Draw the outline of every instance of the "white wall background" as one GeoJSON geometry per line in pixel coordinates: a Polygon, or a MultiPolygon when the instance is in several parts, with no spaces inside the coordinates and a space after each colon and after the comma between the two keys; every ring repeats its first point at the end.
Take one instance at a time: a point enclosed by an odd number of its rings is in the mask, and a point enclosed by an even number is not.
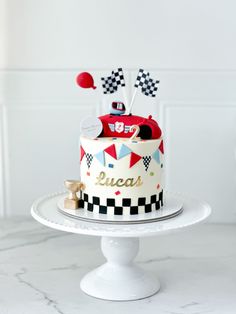
{"type": "Polygon", "coordinates": [[[30,203],[39,195],[62,189],[64,178],[78,177],[78,149],[79,121],[85,115],[95,112],[104,100],[99,90],[94,93],[78,89],[74,83],[74,76],[83,68],[93,73],[98,83],[101,74],[108,74],[111,69],[117,66],[122,66],[127,69],[126,74],[129,90],[136,74],[135,70],[141,66],[151,71],[153,76],[161,79],[160,93],[156,101],[152,102],[139,95],[134,111],[141,114],[151,113],[155,116],[159,115],[159,120],[165,132],[166,144],[166,184],[168,189],[186,192],[210,202],[213,208],[212,222],[236,222],[236,161],[235,157],[236,137],[236,21],[235,17],[236,1],[190,0],[149,0],[145,1],[122,0],[118,1],[104,0],[97,1],[67,0],[0,0],[0,162],[2,174],[0,184],[0,215],[29,214],[30,203]]]}

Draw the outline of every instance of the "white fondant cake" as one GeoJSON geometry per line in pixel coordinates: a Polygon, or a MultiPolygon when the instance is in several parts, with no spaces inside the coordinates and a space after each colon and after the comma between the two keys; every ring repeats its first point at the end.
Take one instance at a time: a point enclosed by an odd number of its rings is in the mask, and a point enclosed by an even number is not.
{"type": "Polygon", "coordinates": [[[162,181],[163,163],[163,138],[147,140],[132,140],[125,138],[119,138],[103,137],[92,139],[81,137],[80,140],[81,147],[80,148],[81,152],[80,159],[81,180],[85,187],[80,196],[81,200],[80,205],[90,211],[111,215],[130,215],[148,212],[158,210],[163,204],[163,185],[162,181]]]}

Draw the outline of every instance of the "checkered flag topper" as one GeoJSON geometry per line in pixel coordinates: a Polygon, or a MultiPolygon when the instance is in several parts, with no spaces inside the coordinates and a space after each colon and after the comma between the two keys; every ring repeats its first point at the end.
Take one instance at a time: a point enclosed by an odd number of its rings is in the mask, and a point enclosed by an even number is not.
{"type": "Polygon", "coordinates": [[[142,93],[147,96],[155,97],[158,89],[157,85],[158,85],[160,81],[154,80],[151,78],[150,77],[149,72],[142,69],[140,69],[138,73],[134,87],[137,88],[141,88],[142,93]]]}
{"type": "Polygon", "coordinates": [[[118,88],[115,80],[113,76],[108,76],[110,77],[105,77],[101,78],[102,82],[103,92],[105,94],[111,94],[117,91],[118,88]]]}
{"type": "Polygon", "coordinates": [[[160,81],[154,80],[150,78],[147,80],[146,80],[144,85],[141,90],[144,95],[152,97],[155,97],[158,89],[158,85],[160,81]]]}
{"type": "Polygon", "coordinates": [[[125,82],[124,77],[123,70],[122,68],[118,68],[117,71],[112,71],[112,74],[115,79],[117,86],[120,86],[124,87],[125,86],[125,82]]]}
{"type": "Polygon", "coordinates": [[[149,79],[149,72],[146,71],[142,69],[140,69],[138,73],[134,87],[137,88],[145,86],[146,81],[149,79]]]}
{"type": "Polygon", "coordinates": [[[88,168],[90,168],[93,158],[93,155],[89,153],[85,153],[86,161],[88,168]]]}
{"type": "Polygon", "coordinates": [[[102,82],[103,92],[105,94],[111,94],[117,91],[118,87],[120,86],[124,87],[125,86],[125,82],[122,68],[118,68],[116,71],[112,71],[112,72],[111,76],[101,78],[102,82]]]}
{"type": "Polygon", "coordinates": [[[145,167],[145,171],[147,171],[149,167],[152,157],[150,156],[144,156],[143,158],[142,156],[144,167],[145,167]]]}

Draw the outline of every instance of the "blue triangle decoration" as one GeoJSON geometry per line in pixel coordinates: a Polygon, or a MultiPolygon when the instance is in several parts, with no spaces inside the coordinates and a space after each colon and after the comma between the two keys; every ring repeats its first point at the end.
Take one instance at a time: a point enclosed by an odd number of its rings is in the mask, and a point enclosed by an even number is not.
{"type": "Polygon", "coordinates": [[[100,152],[94,155],[99,162],[104,166],[105,166],[105,158],[104,151],[100,151],[100,152]]]}
{"type": "Polygon", "coordinates": [[[128,155],[132,152],[131,149],[126,146],[127,145],[122,144],[122,145],[119,152],[118,157],[118,159],[120,159],[128,155]]]}
{"type": "Polygon", "coordinates": [[[159,150],[156,150],[153,154],[152,156],[155,161],[159,164],[160,164],[160,155],[159,150]]]}

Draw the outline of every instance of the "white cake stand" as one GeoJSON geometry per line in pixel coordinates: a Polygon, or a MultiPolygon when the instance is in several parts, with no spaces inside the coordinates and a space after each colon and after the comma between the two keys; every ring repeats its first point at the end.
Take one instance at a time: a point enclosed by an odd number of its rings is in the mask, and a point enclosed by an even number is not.
{"type": "Polygon", "coordinates": [[[171,219],[149,223],[143,223],[126,225],[116,224],[108,224],[82,221],[67,217],[59,212],[57,208],[57,204],[63,193],[57,193],[38,199],[32,206],[31,213],[34,218],[41,223],[49,227],[59,230],[73,233],[90,235],[101,236],[101,248],[103,253],[107,260],[105,264],[88,273],[81,281],[80,287],[85,293],[94,297],[108,300],[125,301],[145,298],[154,294],[160,289],[160,283],[154,276],[147,273],[133,262],[139,250],[139,237],[154,236],[182,230],[184,228],[192,226],[205,220],[210,215],[211,210],[208,204],[199,201],[188,197],[181,197],[184,205],[182,214],[171,219]]]}

